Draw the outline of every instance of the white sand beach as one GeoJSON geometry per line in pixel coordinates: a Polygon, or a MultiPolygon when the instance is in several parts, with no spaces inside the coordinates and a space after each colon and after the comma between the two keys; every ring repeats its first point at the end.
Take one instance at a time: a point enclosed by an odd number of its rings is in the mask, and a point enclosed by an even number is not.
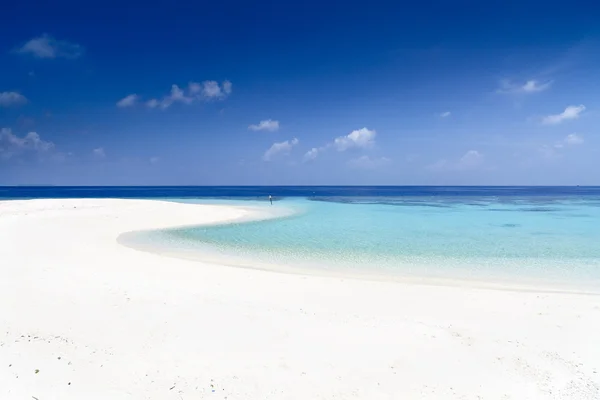
{"type": "Polygon", "coordinates": [[[138,251],[118,244],[117,236],[129,231],[218,222],[248,217],[249,210],[227,206],[183,204],[145,200],[34,200],[0,202],[0,400],[128,399],[226,399],[231,400],[308,399],[600,399],[600,296],[579,294],[484,289],[298,275],[214,265],[138,251]]]}

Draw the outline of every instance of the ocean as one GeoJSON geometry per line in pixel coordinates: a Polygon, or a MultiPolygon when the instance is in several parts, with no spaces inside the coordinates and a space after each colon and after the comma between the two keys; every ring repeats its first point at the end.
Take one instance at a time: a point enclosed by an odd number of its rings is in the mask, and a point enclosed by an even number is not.
{"type": "Polygon", "coordinates": [[[553,288],[592,290],[600,289],[600,187],[0,187],[0,199],[53,198],[151,198],[182,202],[250,205],[268,208],[278,217],[272,219],[205,227],[193,227],[134,233],[121,238],[126,245],[163,252],[169,255],[254,268],[319,274],[426,280],[433,282],[480,282],[528,287],[543,284],[553,288]],[[275,199],[272,207],[267,200],[270,194],[275,199]]]}

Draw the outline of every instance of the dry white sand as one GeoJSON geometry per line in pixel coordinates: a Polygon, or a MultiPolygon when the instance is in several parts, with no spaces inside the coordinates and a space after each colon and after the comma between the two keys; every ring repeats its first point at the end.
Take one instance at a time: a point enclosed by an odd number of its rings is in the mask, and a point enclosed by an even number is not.
{"type": "Polygon", "coordinates": [[[252,211],[228,207],[131,200],[37,200],[0,202],[0,400],[127,399],[461,399],[600,399],[600,296],[589,295],[476,289],[297,275],[210,265],[137,251],[117,244],[117,235],[128,231],[242,218],[252,211]]]}

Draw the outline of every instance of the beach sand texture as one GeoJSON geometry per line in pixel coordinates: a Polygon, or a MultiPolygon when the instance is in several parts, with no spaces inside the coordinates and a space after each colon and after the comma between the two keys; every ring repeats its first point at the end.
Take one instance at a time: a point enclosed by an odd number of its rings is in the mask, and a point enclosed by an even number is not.
{"type": "Polygon", "coordinates": [[[0,400],[127,399],[299,399],[600,399],[600,295],[500,290],[297,275],[213,265],[138,251],[118,244],[117,237],[124,232],[247,218],[254,210],[230,206],[185,204],[145,200],[71,200],[0,201],[0,400]]]}

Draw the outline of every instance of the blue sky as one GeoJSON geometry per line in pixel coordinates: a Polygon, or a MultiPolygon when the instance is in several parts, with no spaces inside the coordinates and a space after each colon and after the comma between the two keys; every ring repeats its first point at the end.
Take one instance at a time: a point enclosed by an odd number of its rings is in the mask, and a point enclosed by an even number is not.
{"type": "Polygon", "coordinates": [[[221,185],[387,184],[600,185],[600,9],[587,3],[509,2],[341,2],[179,2],[107,2],[100,8],[77,2],[34,2],[25,0],[4,6],[0,34],[0,184],[115,185],[221,185]]]}

